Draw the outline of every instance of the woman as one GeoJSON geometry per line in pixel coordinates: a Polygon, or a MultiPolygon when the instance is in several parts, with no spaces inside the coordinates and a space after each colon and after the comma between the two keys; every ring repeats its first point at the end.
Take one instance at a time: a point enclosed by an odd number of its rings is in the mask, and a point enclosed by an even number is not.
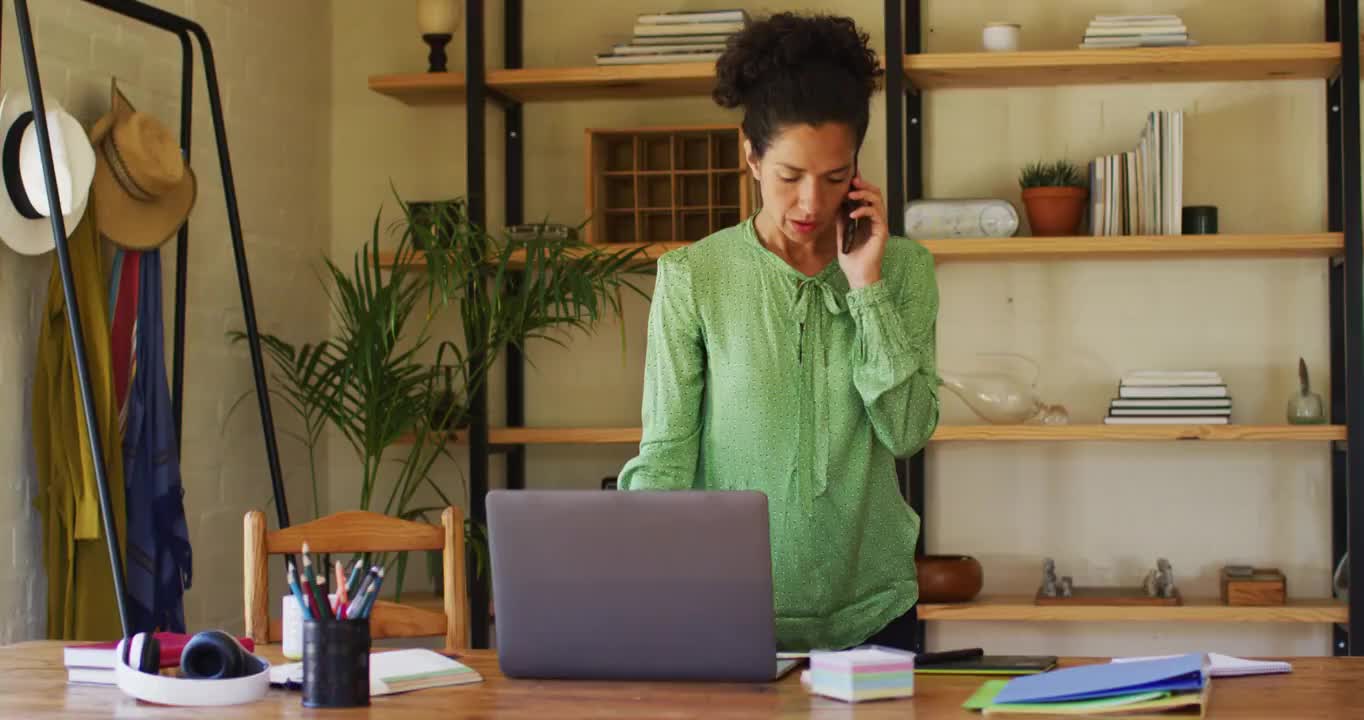
{"type": "Polygon", "coordinates": [[[746,161],[761,187],[762,209],[748,220],[660,258],[650,314],[640,452],[620,472],[621,489],[759,490],[769,498],[777,637],[781,649],[842,648],[868,641],[907,648],[918,592],[913,557],[920,520],[899,495],[893,458],[911,455],[927,441],[938,422],[935,327],[938,300],[931,255],[912,240],[890,239],[881,191],[856,175],[856,155],[869,123],[869,99],[882,72],[865,36],[846,18],[781,14],[751,25],[735,38],[717,64],[716,102],[725,107],[743,107],[746,161]],[[869,225],[864,237],[845,253],[839,207],[846,197],[862,205],[850,215],[869,225]]]}

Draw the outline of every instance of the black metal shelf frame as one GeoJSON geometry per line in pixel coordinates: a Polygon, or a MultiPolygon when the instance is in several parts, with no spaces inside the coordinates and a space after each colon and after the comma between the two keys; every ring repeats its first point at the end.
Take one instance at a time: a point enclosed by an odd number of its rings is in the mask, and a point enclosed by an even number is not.
{"type": "MultiPolygon", "coordinates": [[[[289,527],[288,512],[249,276],[214,58],[209,37],[199,23],[134,0],[79,0],[176,35],[182,48],[180,145],[187,163],[190,159],[194,61],[192,37],[201,48],[234,257],[276,511],[279,528],[289,527]]],[[[62,214],[53,212],[50,217],[88,437],[97,482],[102,525],[113,571],[114,589],[124,636],[129,634],[125,578],[111,502],[79,312],[79,303],[74,284],[62,214]]],[[[14,0],[17,27],[48,198],[58,197],[42,90],[27,0],[14,0]]],[[[185,324],[187,280],[188,221],[177,235],[172,383],[171,389],[177,448],[182,437],[185,324]]]]}
{"type": "MultiPolygon", "coordinates": [[[[1364,253],[1361,248],[1360,48],[1358,0],[1325,0],[1325,40],[1342,43],[1340,72],[1326,81],[1329,231],[1344,233],[1344,257],[1330,260],[1329,291],[1332,421],[1348,427],[1347,440],[1333,443],[1331,490],[1332,545],[1330,567],[1334,570],[1348,551],[1348,573],[1356,579],[1364,572],[1364,431],[1364,379],[1364,253]]],[[[903,202],[922,197],[923,145],[922,92],[905,86],[903,98],[907,120],[903,127],[908,164],[894,140],[901,129],[890,117],[899,112],[895,82],[887,81],[888,145],[892,159],[887,188],[905,187],[904,195],[888,191],[887,202],[892,228],[903,230],[903,202]]],[[[892,41],[900,25],[899,6],[904,1],[904,53],[921,53],[921,0],[885,0],[887,57],[898,58],[892,41]]],[[[1364,592],[1349,593],[1348,623],[1333,625],[1332,654],[1364,657],[1364,592]]],[[[925,515],[924,454],[922,450],[902,466],[902,488],[907,486],[908,500],[922,519],[925,515]]],[[[920,621],[916,650],[923,651],[926,625],[920,621]]],[[[924,533],[921,529],[916,555],[924,553],[924,533]]],[[[903,70],[896,66],[889,75],[903,77],[903,70]]]]}
{"type": "MultiPolygon", "coordinates": [[[[1327,82],[1330,230],[1345,234],[1345,258],[1332,261],[1330,295],[1333,423],[1364,428],[1364,362],[1356,355],[1364,355],[1364,255],[1361,251],[1361,193],[1359,65],[1359,16],[1357,0],[1325,0],[1327,40],[1342,42],[1341,72],[1327,82]]],[[[891,58],[885,79],[887,98],[886,122],[889,163],[886,185],[887,208],[892,232],[903,233],[904,204],[923,195],[923,93],[908,85],[898,58],[922,52],[921,0],[884,0],[886,58],[891,58]]],[[[496,101],[505,118],[505,223],[522,223],[524,212],[524,145],[523,104],[488,90],[485,79],[482,0],[466,0],[467,43],[468,189],[471,218],[480,223],[486,215],[485,139],[484,116],[488,97],[496,101]]],[[[1348,439],[1332,447],[1332,569],[1348,549],[1351,576],[1364,575],[1364,432],[1351,432],[1348,439]]],[[[499,450],[488,445],[487,395],[475,396],[470,451],[471,517],[480,522],[487,521],[484,497],[488,489],[488,455],[499,450]]],[[[922,521],[916,554],[925,553],[926,449],[896,463],[901,489],[922,521]]],[[[515,347],[506,348],[506,425],[525,425],[524,359],[515,347]]],[[[1351,594],[1348,625],[1335,627],[1334,654],[1364,655],[1364,640],[1349,644],[1348,637],[1364,638],[1364,591],[1351,594]]],[[[522,68],[523,8],[521,0],[504,0],[504,67],[522,68]]],[[[474,647],[488,646],[488,594],[479,582],[472,582],[471,609],[474,647]]],[[[506,487],[525,488],[525,447],[506,448],[506,487]]],[[[916,650],[923,651],[926,632],[925,622],[919,621],[916,650]]]]}

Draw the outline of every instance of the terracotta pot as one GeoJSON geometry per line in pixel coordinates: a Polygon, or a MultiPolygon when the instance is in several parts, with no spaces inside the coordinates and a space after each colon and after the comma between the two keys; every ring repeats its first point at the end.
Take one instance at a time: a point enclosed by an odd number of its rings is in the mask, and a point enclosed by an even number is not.
{"type": "Polygon", "coordinates": [[[1033,236],[1065,236],[1078,234],[1079,226],[1084,215],[1087,189],[1078,187],[1033,187],[1022,190],[1022,197],[1033,236]]]}
{"type": "Polygon", "coordinates": [[[961,555],[923,555],[916,558],[919,588],[919,602],[956,603],[970,601],[979,593],[983,585],[983,571],[980,563],[973,557],[961,555]]]}

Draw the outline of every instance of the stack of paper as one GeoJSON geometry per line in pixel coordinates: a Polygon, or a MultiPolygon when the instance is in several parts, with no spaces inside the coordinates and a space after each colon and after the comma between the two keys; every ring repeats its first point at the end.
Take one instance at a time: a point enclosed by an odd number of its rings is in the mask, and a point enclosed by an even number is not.
{"type": "Polygon", "coordinates": [[[810,657],[810,669],[807,676],[809,689],[813,693],[849,702],[906,697],[912,697],[914,692],[914,653],[890,648],[869,646],[835,652],[811,652],[810,657]]]}
{"type": "Polygon", "coordinates": [[[1196,716],[1202,716],[1209,686],[1207,658],[1201,652],[1167,658],[1116,663],[1084,665],[1006,681],[998,680],[988,681],[962,706],[988,714],[1081,714],[1088,715],[1183,712],[1196,716]]]}

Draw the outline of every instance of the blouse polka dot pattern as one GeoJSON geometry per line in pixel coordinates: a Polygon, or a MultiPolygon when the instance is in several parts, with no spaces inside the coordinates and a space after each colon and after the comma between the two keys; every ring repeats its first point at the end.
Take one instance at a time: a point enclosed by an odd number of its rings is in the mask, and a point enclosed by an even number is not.
{"type": "Polygon", "coordinates": [[[912,455],[929,439],[939,419],[934,332],[939,301],[932,257],[918,242],[893,237],[886,251],[881,282],[852,291],[836,260],[812,278],[801,273],[759,244],[751,219],[660,257],[649,320],[640,450],[619,473],[620,489],[758,490],[768,495],[777,635],[780,649],[844,648],[861,642],[910,608],[919,596],[912,556],[921,522],[899,494],[893,458],[912,455]]]}

